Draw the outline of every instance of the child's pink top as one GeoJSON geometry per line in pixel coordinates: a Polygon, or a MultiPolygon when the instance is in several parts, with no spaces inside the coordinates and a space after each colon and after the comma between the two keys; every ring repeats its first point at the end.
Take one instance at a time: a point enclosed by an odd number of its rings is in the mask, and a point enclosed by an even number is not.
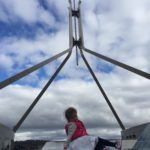
{"type": "Polygon", "coordinates": [[[83,136],[88,135],[85,127],[83,123],[81,122],[83,121],[77,120],[74,120],[70,121],[70,122],[66,124],[65,129],[68,137],[67,142],[69,145],[69,141],[70,142],[78,138],[83,136]]]}

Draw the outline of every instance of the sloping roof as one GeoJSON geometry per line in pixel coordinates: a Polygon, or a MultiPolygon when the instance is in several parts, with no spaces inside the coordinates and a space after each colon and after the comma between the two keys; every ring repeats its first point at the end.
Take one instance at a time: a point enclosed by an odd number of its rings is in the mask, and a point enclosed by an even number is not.
{"type": "Polygon", "coordinates": [[[0,123],[0,138],[13,138],[14,136],[14,131],[8,127],[0,123]]]}

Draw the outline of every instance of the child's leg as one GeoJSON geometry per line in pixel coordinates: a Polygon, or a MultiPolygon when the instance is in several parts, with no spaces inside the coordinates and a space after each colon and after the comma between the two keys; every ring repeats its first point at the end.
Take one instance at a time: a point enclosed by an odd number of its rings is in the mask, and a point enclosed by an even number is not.
{"type": "Polygon", "coordinates": [[[105,148],[105,144],[104,146],[103,144],[99,142],[99,139],[98,142],[95,148],[93,149],[96,150],[103,150],[105,148]]]}
{"type": "Polygon", "coordinates": [[[116,145],[116,143],[111,142],[107,140],[100,138],[98,138],[98,142],[95,148],[95,150],[99,150],[105,147],[106,146],[115,147],[116,145]]]}

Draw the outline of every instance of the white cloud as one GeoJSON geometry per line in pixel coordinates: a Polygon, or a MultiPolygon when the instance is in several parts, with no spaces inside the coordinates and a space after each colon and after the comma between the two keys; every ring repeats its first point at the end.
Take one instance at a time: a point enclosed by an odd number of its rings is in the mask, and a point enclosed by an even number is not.
{"type": "Polygon", "coordinates": [[[144,53],[149,53],[146,45],[148,45],[150,37],[149,34],[149,27],[148,29],[149,21],[149,10],[146,9],[150,6],[149,1],[143,1],[139,0],[137,1],[124,1],[114,2],[110,1],[110,3],[105,6],[106,2],[102,2],[100,6],[98,1],[97,1],[91,5],[91,2],[85,2],[85,8],[87,7],[89,12],[83,11],[84,15],[85,27],[84,25],[85,39],[86,46],[96,51],[116,59],[124,62],[130,65],[149,72],[149,64],[145,68],[141,63],[143,59],[146,65],[149,62],[146,56],[143,56],[144,53]],[[96,17],[90,17],[89,13],[95,16],[96,17]],[[110,9],[103,9],[107,6],[110,9]],[[96,21],[93,21],[93,19],[96,18],[96,21]],[[100,11],[101,9],[106,11],[100,11]],[[92,26],[92,22],[94,22],[92,26]]]}
{"type": "Polygon", "coordinates": [[[11,68],[12,70],[13,64],[14,64],[12,59],[10,59],[12,58],[6,55],[2,54],[1,56],[0,54],[0,67],[2,67],[2,69],[12,71],[11,68]]]}
{"type": "MultiPolygon", "coordinates": [[[[7,66],[6,65],[10,67],[9,71],[8,69],[6,70],[8,73],[15,74],[20,71],[24,69],[32,66],[40,62],[57,54],[65,50],[69,47],[68,40],[68,34],[66,30],[63,31],[60,31],[55,34],[46,35],[45,33],[41,32],[40,32],[35,40],[32,40],[23,38],[19,39],[14,37],[10,38],[6,38],[2,40],[1,41],[1,48],[0,46],[1,55],[0,55],[2,59],[1,60],[1,67],[5,68],[7,66]],[[14,71],[13,66],[14,68],[13,64],[17,64],[17,67],[14,71]],[[7,56],[7,60],[3,61],[4,59],[4,55],[6,59],[6,55],[7,56]],[[12,54],[14,55],[12,58],[12,54]],[[10,61],[11,59],[11,63],[10,61]],[[10,71],[11,69],[11,73],[10,71]]],[[[56,60],[59,62],[61,62],[63,57],[59,59],[56,60]]],[[[55,70],[55,65],[51,70],[55,70]]],[[[48,73],[50,70],[47,72],[49,76],[49,73],[48,73]]],[[[51,65],[50,68],[52,67],[51,65]]]]}
{"type": "Polygon", "coordinates": [[[68,16],[66,16],[68,11],[67,8],[69,6],[68,1],[64,0],[63,1],[57,0],[44,0],[47,2],[47,6],[53,11],[59,15],[61,16],[57,16],[63,19],[61,20],[66,20],[67,17],[68,19],[68,16]]]}
{"type": "Polygon", "coordinates": [[[3,22],[4,21],[3,16],[7,17],[6,18],[5,20],[16,21],[19,19],[21,19],[25,22],[29,24],[35,23],[37,22],[41,22],[51,26],[51,27],[54,26],[55,22],[55,19],[53,15],[41,7],[38,1],[36,0],[21,0],[23,1],[17,0],[10,0],[4,1],[6,0],[1,0],[0,2],[1,4],[2,14],[5,14],[0,18],[3,22]]]}
{"type": "MultiPolygon", "coordinates": [[[[3,11],[1,11],[0,16],[0,20],[4,22],[8,22],[8,19],[6,13],[3,11]]],[[[0,5],[0,11],[2,9],[0,5]]]]}
{"type": "MultiPolygon", "coordinates": [[[[103,97],[94,82],[87,82],[80,80],[69,80],[60,80],[52,84],[36,106],[28,117],[25,121],[19,132],[25,132],[29,130],[32,134],[27,136],[30,137],[36,138],[35,133],[31,131],[37,129],[36,133],[40,132],[39,129],[45,131],[53,132],[54,130],[56,136],[58,130],[61,129],[60,135],[63,137],[64,135],[63,128],[65,121],[63,113],[66,108],[70,106],[75,106],[78,110],[79,116],[85,123],[88,129],[89,133],[97,135],[101,135],[105,137],[114,137],[112,136],[118,137],[120,129],[118,124],[107,105],[103,97]],[[114,135],[106,135],[108,130],[112,131],[114,135]]],[[[127,78],[124,84],[118,75],[113,74],[109,76],[101,75],[101,77],[98,77],[106,92],[109,98],[122,120],[126,127],[130,127],[139,124],[143,123],[148,122],[148,116],[145,116],[145,111],[149,112],[148,102],[149,92],[142,89],[146,89],[150,88],[150,84],[143,80],[141,80],[141,84],[139,87],[139,79],[132,78],[132,80],[127,78]],[[140,115],[142,118],[139,120],[140,115]]],[[[11,127],[15,124],[32,102],[41,90],[42,89],[34,89],[30,87],[16,86],[10,86],[5,89],[1,91],[0,96],[4,98],[0,100],[1,105],[1,112],[0,121],[7,125],[11,127]],[[5,118],[5,114],[13,114],[7,116],[7,121],[5,118]]],[[[48,136],[44,131],[42,137],[43,135],[46,139],[48,136]]]]}

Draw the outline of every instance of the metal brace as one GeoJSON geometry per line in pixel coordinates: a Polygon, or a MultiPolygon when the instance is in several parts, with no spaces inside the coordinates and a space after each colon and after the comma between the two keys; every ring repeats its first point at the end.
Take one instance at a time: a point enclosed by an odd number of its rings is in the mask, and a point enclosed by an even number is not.
{"type": "Polygon", "coordinates": [[[79,40],[75,40],[73,37],[73,46],[78,46],[80,49],[82,46],[82,42],[81,37],[79,40]]]}
{"type": "Polygon", "coordinates": [[[79,10],[72,10],[72,16],[74,16],[78,18],[79,18],[79,10]]]}

